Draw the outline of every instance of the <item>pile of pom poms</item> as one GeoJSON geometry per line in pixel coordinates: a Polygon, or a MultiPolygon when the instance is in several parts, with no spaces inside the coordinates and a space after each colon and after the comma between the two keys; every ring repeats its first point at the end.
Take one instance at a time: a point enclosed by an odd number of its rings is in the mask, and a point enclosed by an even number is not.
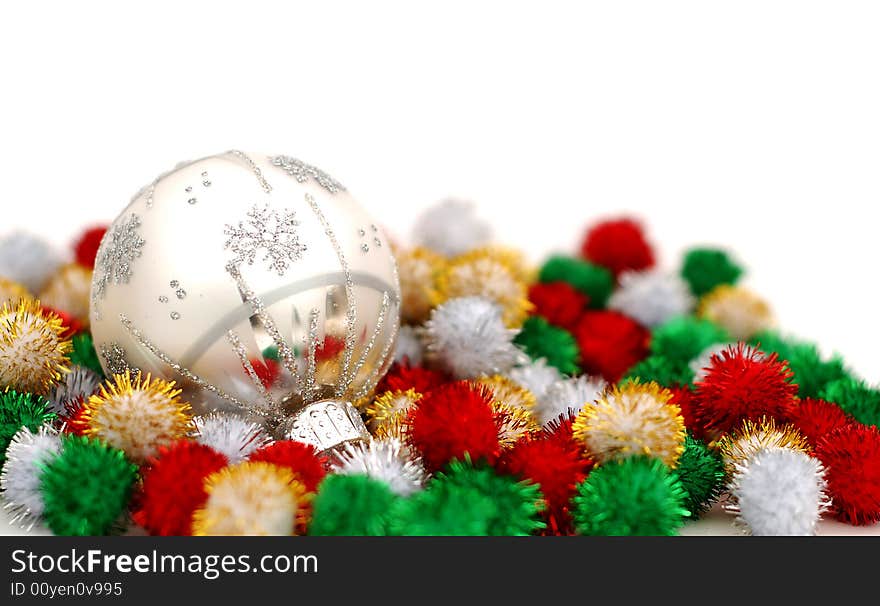
{"type": "Polygon", "coordinates": [[[83,535],[142,532],[161,535],[672,535],[713,507],[724,509],[741,531],[756,535],[812,535],[823,515],[861,526],[880,521],[880,390],[857,377],[838,356],[822,357],[816,345],[775,332],[769,304],[737,282],[744,271],[730,253],[719,249],[691,248],[674,271],[657,268],[657,257],[640,223],[628,218],[603,221],[587,230],[578,254],[553,256],[534,269],[519,252],[493,245],[489,227],[468,203],[449,199],[428,210],[416,223],[410,248],[396,246],[402,297],[402,320],[393,367],[368,397],[356,402],[374,438],[326,452],[289,440],[278,440],[257,421],[225,412],[196,415],[173,382],[147,375],[104,375],[88,331],[89,285],[102,228],[89,229],[70,247],[69,262],[41,239],[17,233],[0,240],[0,486],[5,507],[14,523],[43,525],[56,534],[83,535]]]}

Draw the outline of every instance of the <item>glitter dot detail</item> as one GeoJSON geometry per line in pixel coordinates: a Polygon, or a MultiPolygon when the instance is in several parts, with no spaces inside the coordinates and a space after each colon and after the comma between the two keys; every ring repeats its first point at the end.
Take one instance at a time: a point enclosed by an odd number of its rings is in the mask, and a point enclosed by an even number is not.
{"type": "Polygon", "coordinates": [[[180,319],[181,315],[179,312],[174,311],[172,312],[171,312],[170,316],[172,320],[176,320],[180,319]]]}

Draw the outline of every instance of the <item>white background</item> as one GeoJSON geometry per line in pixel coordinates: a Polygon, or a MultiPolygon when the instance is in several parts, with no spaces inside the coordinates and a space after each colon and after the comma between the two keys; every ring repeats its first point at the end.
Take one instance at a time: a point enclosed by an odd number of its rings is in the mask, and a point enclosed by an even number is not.
{"type": "Polygon", "coordinates": [[[844,354],[854,368],[870,381],[880,381],[877,342],[877,231],[880,147],[880,5],[874,2],[534,2],[352,3],[316,2],[151,2],[141,3],[6,3],[0,16],[1,232],[21,227],[65,244],[85,224],[110,221],[136,190],[176,162],[234,148],[295,155],[338,177],[391,232],[403,237],[419,209],[449,194],[473,199],[494,224],[498,240],[527,250],[536,260],[552,249],[573,249],[585,224],[596,217],[632,212],[644,217],[667,265],[675,264],[682,249],[698,242],[732,247],[750,270],[749,283],[773,303],[783,328],[844,354]]]}

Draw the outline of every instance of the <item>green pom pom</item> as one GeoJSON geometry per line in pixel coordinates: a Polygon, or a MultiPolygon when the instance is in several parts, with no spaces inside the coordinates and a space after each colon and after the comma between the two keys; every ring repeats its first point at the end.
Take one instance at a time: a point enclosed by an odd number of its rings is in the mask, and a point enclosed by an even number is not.
{"type": "Polygon", "coordinates": [[[685,449],[678,462],[675,474],[679,479],[686,493],[685,506],[691,513],[689,517],[696,518],[707,510],[710,506],[719,496],[724,478],[724,467],[722,458],[715,452],[711,450],[701,441],[687,434],[685,442],[685,449]]]}
{"type": "Polygon", "coordinates": [[[542,507],[542,497],[537,485],[499,474],[489,467],[475,467],[468,461],[452,461],[446,471],[436,474],[424,490],[398,502],[394,509],[391,529],[393,534],[412,536],[484,536],[528,535],[545,527],[538,517],[542,507]]]}
{"type": "Polygon", "coordinates": [[[735,284],[742,273],[742,269],[735,263],[725,251],[719,249],[705,248],[695,248],[688,251],[685,256],[681,273],[682,277],[689,283],[692,293],[696,296],[702,296],[709,292],[719,285],[724,284],[735,284]]]}
{"type": "Polygon", "coordinates": [[[539,280],[544,283],[559,281],[567,282],[576,289],[589,297],[589,307],[597,309],[604,308],[614,287],[614,278],[612,273],[607,269],[589,262],[565,256],[553,256],[545,262],[539,273],[539,280]]]}
{"type": "Polygon", "coordinates": [[[725,330],[708,320],[689,316],[674,318],[654,329],[652,335],[650,349],[655,354],[662,356],[671,361],[688,363],[699,355],[711,345],[732,341],[730,337],[725,330]]]}
{"type": "Polygon", "coordinates": [[[40,487],[44,503],[44,519],[51,530],[57,535],[89,536],[106,534],[114,525],[125,510],[137,473],[137,467],[126,459],[122,451],[111,447],[100,441],[80,436],[67,436],[62,439],[61,451],[44,469],[40,477],[40,487]]]}
{"type": "Polygon", "coordinates": [[[850,377],[830,382],[821,392],[821,398],[827,401],[835,403],[845,412],[860,422],[866,425],[874,425],[880,427],[880,390],[870,387],[863,381],[850,377]]]}
{"type": "Polygon", "coordinates": [[[91,334],[87,332],[82,332],[75,335],[72,339],[73,348],[70,354],[70,360],[73,365],[82,366],[93,370],[101,376],[105,376],[93,344],[93,340],[91,334]]]}
{"type": "Polygon", "coordinates": [[[798,395],[802,398],[819,398],[822,391],[829,383],[844,378],[848,378],[849,374],[841,358],[836,355],[827,360],[823,360],[816,345],[811,343],[783,337],[774,331],[765,331],[756,335],[751,339],[751,343],[759,347],[762,351],[776,353],[781,360],[786,360],[794,374],[794,381],[799,387],[798,395]]]}
{"type": "Polygon", "coordinates": [[[312,519],[309,528],[309,534],[317,536],[382,536],[387,534],[387,525],[391,509],[399,497],[393,493],[387,484],[364,475],[328,475],[320,485],[314,500],[312,519]]]}
{"type": "Polygon", "coordinates": [[[567,374],[573,374],[577,372],[580,355],[579,347],[573,335],[564,329],[550,324],[545,318],[537,316],[527,318],[521,330],[513,341],[522,347],[532,359],[545,358],[548,364],[555,367],[561,372],[567,374]]]}
{"type": "Polygon", "coordinates": [[[47,411],[48,402],[44,399],[29,393],[19,393],[10,389],[0,393],[0,467],[6,461],[6,450],[15,434],[23,427],[35,432],[41,426],[52,421],[57,417],[54,413],[47,411]]]}
{"type": "Polygon", "coordinates": [[[690,513],[684,506],[687,495],[679,479],[658,459],[640,456],[607,462],[594,470],[577,488],[578,494],[574,497],[572,514],[578,534],[598,536],[661,536],[674,535],[690,513]]]}
{"type": "Polygon", "coordinates": [[[673,361],[659,355],[651,355],[638,363],[627,372],[624,379],[639,379],[643,382],[655,382],[664,387],[682,386],[690,384],[694,377],[693,371],[686,362],[673,361]]]}
{"type": "Polygon", "coordinates": [[[265,359],[270,359],[276,361],[280,361],[279,351],[277,346],[269,346],[262,351],[262,357],[265,359]]]}

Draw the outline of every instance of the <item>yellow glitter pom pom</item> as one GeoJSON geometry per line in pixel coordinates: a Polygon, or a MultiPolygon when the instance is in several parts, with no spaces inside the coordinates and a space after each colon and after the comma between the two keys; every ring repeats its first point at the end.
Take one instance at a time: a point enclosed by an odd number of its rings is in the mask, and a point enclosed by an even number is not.
{"type": "Polygon", "coordinates": [[[646,455],[658,458],[670,467],[674,467],[684,450],[685,428],[679,407],[671,402],[673,393],[654,382],[643,383],[634,380],[625,382],[607,391],[592,405],[587,405],[578,415],[573,426],[575,438],[583,442],[592,456],[601,462],[638,455],[646,455]]]}
{"type": "Polygon", "coordinates": [[[540,430],[540,426],[530,412],[524,409],[494,401],[492,406],[498,431],[499,442],[502,448],[508,448],[522,438],[540,430]]]}
{"type": "Polygon", "coordinates": [[[179,399],[180,389],[175,389],[175,383],[138,373],[134,378],[127,372],[123,375],[115,375],[113,379],[102,385],[98,394],[92,395],[84,405],[83,418],[88,427],[85,433],[100,438],[112,446],[121,449],[135,462],[142,463],[157,453],[160,446],[166,445],[189,434],[192,429],[192,412],[189,404],[179,399]]]}
{"type": "Polygon", "coordinates": [[[533,306],[528,300],[527,283],[517,271],[510,268],[507,262],[489,249],[480,249],[460,256],[449,262],[437,281],[437,286],[433,302],[438,305],[452,298],[471,296],[481,296],[494,301],[502,308],[502,319],[509,328],[517,328],[521,326],[533,306]]]}
{"type": "Polygon", "coordinates": [[[193,534],[197,536],[288,536],[294,534],[299,516],[305,511],[308,498],[305,488],[288,468],[264,462],[250,462],[246,461],[217,471],[204,480],[208,498],[204,505],[193,513],[193,534]]]}
{"type": "Polygon", "coordinates": [[[401,293],[401,318],[404,323],[413,324],[420,324],[428,318],[433,305],[432,295],[437,278],[440,274],[445,263],[445,259],[439,255],[425,248],[415,248],[413,249],[396,251],[396,255],[401,293]]]}
{"type": "Polygon", "coordinates": [[[0,305],[9,304],[13,306],[23,299],[28,299],[32,298],[30,294],[26,288],[16,282],[0,277],[0,305]]]}
{"type": "Polygon", "coordinates": [[[12,388],[20,392],[28,392],[40,395],[46,394],[69,369],[67,355],[72,349],[71,340],[62,338],[65,328],[57,315],[43,310],[38,301],[29,298],[21,300],[12,306],[5,302],[0,310],[0,388],[12,388]]]}
{"type": "MultiPolygon", "coordinates": [[[[376,398],[366,408],[369,426],[376,434],[382,433],[384,437],[392,437],[392,434],[399,434],[403,428],[403,422],[406,416],[422,398],[421,394],[412,389],[404,391],[398,390],[385,392],[376,398]]],[[[400,437],[400,435],[393,435],[393,437],[400,437]]]]}
{"type": "Polygon", "coordinates": [[[536,406],[537,400],[533,393],[511,379],[501,375],[493,375],[495,376],[482,377],[473,381],[477,384],[486,386],[492,394],[494,400],[502,404],[529,412],[536,406]]]}
{"type": "Polygon", "coordinates": [[[93,271],[74,262],[63,266],[52,276],[47,284],[40,293],[39,298],[43,304],[55,309],[68,313],[79,321],[84,327],[88,327],[89,321],[90,291],[93,271]]]}
{"type": "Polygon", "coordinates": [[[717,287],[701,299],[698,311],[698,315],[711,321],[724,328],[735,340],[744,341],[758,333],[773,326],[773,318],[771,309],[765,301],[747,289],[737,286],[733,286],[724,284],[717,287]]]}
{"type": "Polygon", "coordinates": [[[738,464],[743,464],[754,455],[766,448],[785,448],[803,452],[809,452],[809,445],[807,440],[794,426],[786,424],[780,426],[773,418],[765,418],[759,422],[745,420],[739,429],[724,436],[717,442],[717,447],[723,458],[725,471],[728,475],[733,474],[738,464]]]}

